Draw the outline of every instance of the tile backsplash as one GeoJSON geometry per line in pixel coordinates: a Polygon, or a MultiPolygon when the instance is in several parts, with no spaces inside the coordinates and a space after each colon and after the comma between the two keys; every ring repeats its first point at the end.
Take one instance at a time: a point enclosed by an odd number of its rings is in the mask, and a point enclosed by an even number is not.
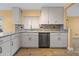
{"type": "Polygon", "coordinates": [[[64,30],[64,29],[63,25],[56,24],[58,25],[54,24],[56,25],[50,24],[42,24],[41,26],[40,24],[40,29],[43,30],[51,30],[60,31],[64,30]]]}
{"type": "Polygon", "coordinates": [[[15,24],[15,31],[18,32],[22,30],[23,29],[23,25],[21,24],[15,24]]]}

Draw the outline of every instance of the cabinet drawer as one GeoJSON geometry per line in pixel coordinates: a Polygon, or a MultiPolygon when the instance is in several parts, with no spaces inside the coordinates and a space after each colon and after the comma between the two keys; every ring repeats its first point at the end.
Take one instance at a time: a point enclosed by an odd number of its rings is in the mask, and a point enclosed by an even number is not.
{"type": "Polygon", "coordinates": [[[67,33],[60,33],[61,36],[67,36],[67,33]]]}
{"type": "Polygon", "coordinates": [[[29,33],[22,33],[23,36],[29,36],[29,33]]]}
{"type": "Polygon", "coordinates": [[[38,33],[32,33],[28,32],[30,33],[22,33],[23,36],[38,36],[38,33]]]}
{"type": "Polygon", "coordinates": [[[11,39],[15,39],[16,37],[15,33],[14,35],[11,35],[11,39]]]}
{"type": "Polygon", "coordinates": [[[60,36],[58,35],[63,36],[61,35],[67,36],[67,33],[50,33],[51,36],[60,36]]]}
{"type": "Polygon", "coordinates": [[[38,36],[38,33],[29,33],[29,35],[36,36],[38,36]]]}
{"type": "Polygon", "coordinates": [[[61,33],[50,33],[51,36],[57,36],[61,35],[61,33]]]}
{"type": "Polygon", "coordinates": [[[4,37],[0,38],[0,44],[4,43],[5,42],[10,40],[10,36],[6,36],[8,37],[4,37]]]}

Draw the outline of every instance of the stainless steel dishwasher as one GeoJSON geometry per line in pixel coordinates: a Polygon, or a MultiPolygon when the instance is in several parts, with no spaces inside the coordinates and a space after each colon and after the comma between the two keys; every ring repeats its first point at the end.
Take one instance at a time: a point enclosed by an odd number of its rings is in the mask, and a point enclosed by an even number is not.
{"type": "Polygon", "coordinates": [[[39,35],[39,48],[49,48],[50,46],[50,33],[46,32],[40,32],[39,35]]]}

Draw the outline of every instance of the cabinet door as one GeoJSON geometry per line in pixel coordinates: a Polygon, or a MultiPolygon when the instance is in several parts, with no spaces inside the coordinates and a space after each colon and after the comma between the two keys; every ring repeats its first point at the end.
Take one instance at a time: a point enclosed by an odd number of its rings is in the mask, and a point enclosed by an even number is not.
{"type": "Polygon", "coordinates": [[[17,46],[16,50],[17,50],[21,47],[20,46],[19,34],[14,34],[16,35],[15,39],[16,38],[17,45],[15,46],[17,46]]]}
{"type": "Polygon", "coordinates": [[[52,7],[54,8],[49,8],[49,24],[63,24],[64,22],[63,23],[64,19],[64,8],[60,7],[52,7]]]}
{"type": "Polygon", "coordinates": [[[8,41],[0,45],[0,56],[10,56],[10,52],[11,54],[10,50],[11,52],[10,47],[11,49],[10,45],[10,41],[8,41]]]}
{"type": "Polygon", "coordinates": [[[48,10],[49,14],[48,12],[49,16],[49,24],[55,24],[56,22],[56,18],[55,20],[56,14],[55,9],[53,8],[49,8],[49,12],[48,10]]]}
{"type": "Polygon", "coordinates": [[[17,35],[16,33],[17,45],[17,49],[21,48],[20,47],[20,37],[19,39],[20,35],[18,35],[21,33],[18,33],[17,35]]]}
{"type": "Polygon", "coordinates": [[[39,17],[37,16],[26,16],[28,17],[24,17],[24,28],[27,29],[39,29],[39,17]]]}
{"type": "Polygon", "coordinates": [[[17,45],[16,47],[17,42],[15,38],[13,41],[12,39],[11,46],[11,55],[14,55],[15,51],[16,53],[17,45]]]}
{"type": "Polygon", "coordinates": [[[3,50],[3,45],[0,45],[0,56],[3,56],[4,54],[2,48],[3,50]]]}
{"type": "Polygon", "coordinates": [[[54,47],[58,48],[62,48],[67,47],[67,38],[63,36],[54,36],[50,37],[50,47],[54,48],[54,47]]]}
{"type": "Polygon", "coordinates": [[[32,17],[31,21],[32,19],[32,29],[39,29],[39,17],[37,16],[33,16],[35,17],[32,17]]]}
{"type": "Polygon", "coordinates": [[[20,8],[14,7],[12,9],[12,19],[15,25],[16,24],[21,24],[21,12],[20,8]]]}
{"type": "Polygon", "coordinates": [[[36,33],[37,34],[32,34],[31,39],[32,39],[31,42],[31,47],[39,48],[38,47],[38,34],[36,33]]]}
{"type": "Polygon", "coordinates": [[[48,22],[48,8],[42,8],[40,19],[40,24],[48,24],[49,20],[48,22]]]}
{"type": "Polygon", "coordinates": [[[22,34],[21,46],[22,47],[29,47],[30,42],[29,41],[29,36],[24,34],[22,34]]]}
{"type": "Polygon", "coordinates": [[[29,46],[30,44],[30,39],[29,35],[30,37],[29,33],[22,33],[21,45],[21,47],[31,47],[29,46]]]}
{"type": "Polygon", "coordinates": [[[56,8],[55,12],[56,10],[56,24],[64,24],[64,8],[60,7],[58,8],[56,8]]]}
{"type": "Polygon", "coordinates": [[[19,39],[18,39],[16,34],[14,35],[12,35],[11,38],[11,54],[12,56],[15,52],[16,54],[16,52],[19,48],[19,39]]]}
{"type": "Polygon", "coordinates": [[[25,16],[27,17],[24,17],[24,22],[23,20],[24,28],[25,29],[31,29],[32,22],[31,19],[33,19],[29,16],[25,16]]]}
{"type": "Polygon", "coordinates": [[[67,43],[68,45],[67,40],[67,35],[62,35],[64,36],[60,36],[61,44],[62,47],[67,47],[67,43]]]}
{"type": "Polygon", "coordinates": [[[22,36],[23,34],[22,39],[22,47],[23,47],[31,48],[38,47],[38,34],[36,33],[23,33],[22,36]]]}
{"type": "Polygon", "coordinates": [[[56,47],[59,47],[59,43],[58,38],[60,36],[54,36],[50,37],[50,47],[54,47],[52,48],[56,47]]]}

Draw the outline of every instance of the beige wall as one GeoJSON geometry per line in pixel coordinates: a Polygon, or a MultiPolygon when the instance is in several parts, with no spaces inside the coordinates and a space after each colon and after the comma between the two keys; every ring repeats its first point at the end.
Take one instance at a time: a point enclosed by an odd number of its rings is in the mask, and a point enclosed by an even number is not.
{"type": "Polygon", "coordinates": [[[12,11],[4,10],[0,10],[0,16],[4,17],[3,22],[3,31],[6,32],[14,32],[15,31],[15,27],[12,23],[11,12],[12,11]]]}
{"type": "Polygon", "coordinates": [[[68,16],[69,26],[71,32],[70,33],[70,47],[73,47],[73,45],[72,41],[74,36],[77,35],[79,36],[79,16],[74,16],[72,17],[73,16],[69,17],[68,16]]]}
{"type": "MultiPolygon", "coordinates": [[[[9,10],[0,10],[0,16],[4,17],[3,22],[3,31],[6,32],[15,32],[15,25],[13,24],[12,17],[12,12],[9,10]]],[[[40,10],[23,10],[22,13],[22,17],[25,16],[40,16],[40,10]]]]}
{"type": "Polygon", "coordinates": [[[23,10],[22,12],[22,16],[40,16],[40,10],[23,10]]]}

